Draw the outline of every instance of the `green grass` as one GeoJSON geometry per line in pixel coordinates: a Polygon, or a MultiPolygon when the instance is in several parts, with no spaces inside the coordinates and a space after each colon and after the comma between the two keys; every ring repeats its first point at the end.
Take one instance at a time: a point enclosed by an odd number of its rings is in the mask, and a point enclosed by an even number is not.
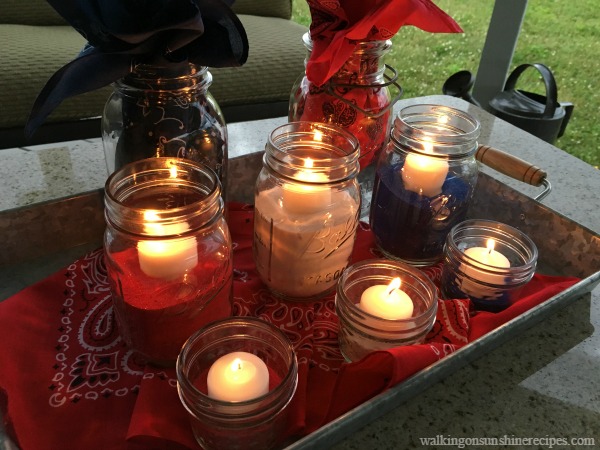
{"type": "MultiPolygon", "coordinates": [[[[556,141],[556,146],[596,167],[600,166],[600,84],[596,81],[600,71],[600,54],[598,44],[600,40],[600,13],[597,7],[597,0],[577,0],[576,4],[568,0],[546,0],[529,2],[510,70],[523,63],[542,62],[553,71],[558,87],[558,101],[574,103],[574,112],[563,136],[556,141]]],[[[444,81],[455,72],[464,69],[476,74],[495,0],[436,0],[436,4],[457,21],[465,32],[460,34],[437,34],[427,33],[413,27],[402,27],[394,37],[392,49],[385,62],[397,69],[404,92],[404,98],[428,95],[441,94],[444,81]]],[[[532,92],[545,93],[543,82],[535,75],[536,71],[532,69],[527,71],[519,79],[517,87],[532,92]]],[[[294,0],[293,20],[308,26],[311,22],[306,0],[294,0]]]]}

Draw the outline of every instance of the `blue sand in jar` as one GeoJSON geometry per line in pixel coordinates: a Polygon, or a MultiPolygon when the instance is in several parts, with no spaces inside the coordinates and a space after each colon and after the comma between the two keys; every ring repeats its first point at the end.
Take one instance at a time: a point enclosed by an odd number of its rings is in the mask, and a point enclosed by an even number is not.
{"type": "Polygon", "coordinates": [[[462,179],[450,173],[442,187],[442,193],[434,197],[426,197],[405,189],[401,177],[400,164],[379,167],[376,174],[371,206],[370,223],[378,246],[390,256],[407,261],[435,261],[441,258],[446,237],[453,226],[465,220],[470,199],[472,195],[472,187],[462,179]]]}
{"type": "Polygon", "coordinates": [[[460,279],[456,275],[449,273],[445,268],[440,279],[442,296],[446,299],[454,299],[469,298],[474,305],[475,309],[480,311],[497,312],[502,311],[512,304],[515,293],[505,290],[500,293],[498,290],[495,291],[498,295],[493,298],[487,297],[478,297],[464,293],[461,289],[460,279]]]}

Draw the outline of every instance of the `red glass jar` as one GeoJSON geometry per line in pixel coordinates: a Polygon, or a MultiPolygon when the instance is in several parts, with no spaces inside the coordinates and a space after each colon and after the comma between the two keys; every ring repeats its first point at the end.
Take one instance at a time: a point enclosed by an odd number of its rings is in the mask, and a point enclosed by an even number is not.
{"type": "Polygon", "coordinates": [[[232,248],[230,234],[224,218],[220,184],[215,173],[206,165],[177,158],[150,158],[126,165],[108,178],[105,189],[105,215],[107,226],[104,239],[105,256],[115,312],[121,335],[130,348],[140,353],[150,362],[160,365],[173,365],[185,340],[207,323],[230,316],[232,311],[232,248]]]}

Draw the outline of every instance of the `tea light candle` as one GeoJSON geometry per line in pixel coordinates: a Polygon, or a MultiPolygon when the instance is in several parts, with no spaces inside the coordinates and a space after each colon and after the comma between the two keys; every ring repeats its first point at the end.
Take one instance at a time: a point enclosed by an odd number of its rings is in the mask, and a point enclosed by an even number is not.
{"type": "MultiPolygon", "coordinates": [[[[323,210],[331,204],[331,190],[327,187],[309,184],[304,184],[286,183],[283,187],[282,202],[284,207],[288,213],[295,214],[309,214],[323,210]]],[[[293,178],[303,183],[322,183],[330,181],[325,174],[316,172],[312,170],[314,163],[311,158],[305,158],[304,163],[305,169],[297,172],[293,178]]]]}
{"type": "MultiPolygon", "coordinates": [[[[197,242],[195,236],[186,238],[177,238],[153,240],[144,240],[137,243],[138,257],[141,270],[150,277],[154,278],[171,279],[181,275],[198,264],[197,242]]],[[[158,219],[155,211],[149,210],[144,213],[144,217],[147,222],[144,226],[145,232],[150,235],[157,236],[182,234],[190,229],[187,223],[165,224],[153,223],[158,219]]]]}
{"type": "Polygon", "coordinates": [[[400,278],[395,278],[387,285],[377,285],[371,286],[362,293],[359,305],[361,309],[370,314],[381,318],[393,320],[402,320],[410,318],[412,315],[414,306],[412,300],[404,291],[400,290],[401,282],[400,278]]]}
{"type": "Polygon", "coordinates": [[[482,247],[474,247],[468,248],[463,252],[478,263],[481,263],[479,267],[484,267],[481,264],[498,268],[510,268],[510,261],[501,253],[495,250],[495,243],[494,239],[487,239],[486,248],[482,247]]]}
{"type": "Polygon", "coordinates": [[[269,387],[269,373],[266,364],[257,356],[253,354],[245,352],[232,352],[221,357],[213,363],[209,370],[207,378],[208,396],[217,400],[233,402],[241,402],[255,399],[268,393],[269,387]]]}
{"type": "Polygon", "coordinates": [[[461,264],[461,269],[465,275],[461,285],[461,289],[465,294],[481,298],[490,296],[495,290],[479,283],[483,283],[496,285],[500,285],[504,284],[504,275],[500,274],[492,273],[494,269],[506,269],[510,268],[510,262],[503,254],[495,250],[495,242],[492,238],[487,240],[486,247],[474,247],[468,248],[464,251],[465,255],[473,259],[473,265],[461,264]],[[476,280],[479,284],[472,281],[469,278],[476,280]]]}
{"type": "Polygon", "coordinates": [[[447,161],[437,157],[421,154],[410,153],[406,157],[401,173],[405,189],[427,197],[432,197],[440,194],[447,175],[449,170],[449,166],[447,161]]]}

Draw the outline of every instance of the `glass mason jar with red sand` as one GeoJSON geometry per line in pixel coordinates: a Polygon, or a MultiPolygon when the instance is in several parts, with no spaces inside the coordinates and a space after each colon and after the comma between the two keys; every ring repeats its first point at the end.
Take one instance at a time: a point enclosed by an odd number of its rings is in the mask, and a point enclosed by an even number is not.
{"type": "Polygon", "coordinates": [[[105,257],[115,312],[121,335],[128,346],[142,355],[150,362],[159,365],[173,365],[184,342],[201,327],[213,321],[229,317],[232,312],[232,248],[230,234],[223,214],[224,204],[221,194],[221,186],[214,171],[204,164],[177,158],[151,158],[128,164],[110,176],[105,185],[105,216],[107,225],[104,240],[105,257]]]}

